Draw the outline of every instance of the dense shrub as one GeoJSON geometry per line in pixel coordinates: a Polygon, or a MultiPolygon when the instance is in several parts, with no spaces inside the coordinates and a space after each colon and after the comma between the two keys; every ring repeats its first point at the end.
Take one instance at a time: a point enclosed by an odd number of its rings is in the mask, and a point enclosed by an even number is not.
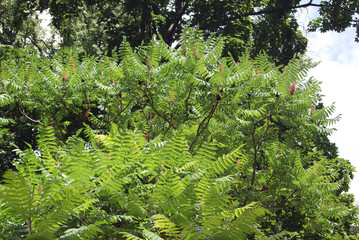
{"type": "MultiPolygon", "coordinates": [[[[64,54],[56,56],[51,61],[33,56],[26,60],[2,64],[2,108],[17,109],[31,124],[35,132],[40,132],[32,148],[17,150],[16,170],[5,173],[0,195],[0,221],[3,237],[10,239],[20,237],[51,239],[107,239],[111,238],[140,239],[254,239],[304,238],[319,239],[331,236],[335,230],[343,239],[349,235],[348,225],[355,221],[357,212],[350,201],[339,200],[338,196],[350,200],[350,195],[345,194],[343,186],[349,183],[353,167],[342,159],[328,160],[310,139],[331,134],[329,126],[340,118],[329,118],[335,107],[316,109],[319,99],[319,85],[317,81],[305,78],[308,67],[299,60],[293,60],[284,68],[276,67],[263,55],[251,60],[246,54],[237,63],[231,58],[222,58],[223,39],[202,40],[201,33],[187,28],[182,34],[180,47],[175,50],[165,45],[162,40],[153,39],[150,45],[134,50],[125,42],[118,57],[95,59],[89,58],[79,59],[74,55],[64,54]],[[343,163],[344,169],[334,166],[338,162],[343,163]]],[[[19,119],[11,119],[6,114],[2,116],[3,124],[19,119]]]]}

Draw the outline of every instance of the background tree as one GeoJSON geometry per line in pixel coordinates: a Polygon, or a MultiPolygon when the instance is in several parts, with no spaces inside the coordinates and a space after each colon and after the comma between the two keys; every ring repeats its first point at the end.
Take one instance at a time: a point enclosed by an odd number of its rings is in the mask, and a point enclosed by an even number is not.
{"type": "Polygon", "coordinates": [[[5,0],[1,2],[4,11],[0,16],[2,20],[3,42],[9,44],[15,43],[16,36],[26,42],[47,51],[51,44],[47,46],[38,38],[38,34],[33,35],[36,21],[32,20],[42,11],[48,10],[52,18],[52,23],[61,39],[61,46],[76,46],[91,54],[111,53],[114,48],[119,47],[124,36],[134,46],[138,46],[143,42],[148,43],[154,34],[160,34],[169,46],[178,41],[179,34],[184,26],[198,26],[205,32],[206,36],[213,34],[221,34],[227,37],[225,54],[229,51],[237,57],[244,52],[247,46],[252,46],[251,52],[255,57],[260,51],[264,51],[278,64],[287,64],[295,53],[304,53],[306,48],[306,40],[299,28],[295,14],[298,10],[312,7],[318,9],[320,16],[310,22],[310,30],[328,31],[332,30],[340,32],[349,27],[358,27],[357,15],[359,7],[357,1],[317,1],[309,0],[303,3],[299,0],[282,0],[258,1],[251,0],[239,1],[211,1],[193,0],[189,1],[179,0],[131,0],[119,1],[107,0],[103,1],[93,0],[70,1],[40,0],[35,1],[21,0],[13,1],[5,0]]]}
{"type": "Polygon", "coordinates": [[[4,0],[0,2],[0,59],[7,59],[11,56],[19,56],[19,51],[21,52],[23,48],[30,46],[40,53],[48,55],[54,53],[55,46],[54,45],[55,41],[53,37],[46,36],[44,30],[40,25],[40,21],[39,16],[40,12],[36,10],[38,6],[38,1],[8,0],[4,0]]]}

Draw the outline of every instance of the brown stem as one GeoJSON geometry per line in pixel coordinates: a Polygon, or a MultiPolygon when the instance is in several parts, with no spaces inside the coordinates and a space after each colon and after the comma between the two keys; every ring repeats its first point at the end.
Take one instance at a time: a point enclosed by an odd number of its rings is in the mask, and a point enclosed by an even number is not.
{"type": "Polygon", "coordinates": [[[212,107],[212,108],[210,112],[202,121],[199,125],[197,129],[197,133],[189,148],[191,150],[198,138],[203,132],[207,127],[218,105],[218,100],[212,107]],[[201,130],[201,128],[205,121],[207,121],[205,125],[201,130]]]}
{"type": "MultiPolygon", "coordinates": [[[[255,122],[253,118],[252,117],[253,129],[251,136],[253,146],[254,154],[253,167],[252,176],[249,188],[250,191],[252,189],[254,185],[256,172],[257,162],[257,157],[259,149],[262,143],[267,135],[269,128],[270,121],[271,115],[271,111],[269,111],[266,117],[267,121],[266,129],[260,140],[257,143],[255,139],[255,133],[257,128],[257,124],[262,120],[255,122]]],[[[246,205],[248,198],[247,196],[244,203],[244,207],[246,205]]],[[[249,104],[249,110],[250,108],[250,102],[249,104]]]]}
{"type": "Polygon", "coordinates": [[[88,97],[86,90],[84,90],[85,99],[85,103],[86,103],[88,109],[90,109],[90,107],[88,97]]]}
{"type": "Polygon", "coordinates": [[[251,132],[252,143],[253,141],[254,157],[253,168],[252,177],[251,181],[250,188],[252,188],[254,184],[256,171],[257,159],[257,155],[260,147],[266,136],[269,129],[270,117],[271,117],[271,113],[269,110],[267,117],[267,122],[266,129],[260,140],[256,143],[255,138],[255,133],[257,124],[255,123],[254,122],[254,127],[252,133],[251,132]]]}
{"type": "Polygon", "coordinates": [[[28,226],[29,231],[29,235],[31,235],[33,233],[32,230],[32,220],[33,219],[29,218],[25,220],[27,221],[26,222],[28,226]]]}
{"type": "Polygon", "coordinates": [[[21,114],[25,117],[31,121],[39,124],[43,126],[45,125],[40,121],[38,120],[35,120],[26,115],[26,112],[25,114],[24,109],[21,109],[19,105],[18,108],[21,114]]]}
{"type": "Polygon", "coordinates": [[[267,135],[269,128],[270,121],[271,115],[271,111],[269,111],[267,117],[267,123],[265,132],[262,137],[258,142],[257,145],[258,150],[260,146],[264,140],[267,135]]]}
{"type": "Polygon", "coordinates": [[[267,195],[269,195],[269,183],[274,176],[276,172],[274,169],[269,179],[267,180],[266,185],[267,191],[267,195]]]}
{"type": "Polygon", "coordinates": [[[258,150],[257,145],[255,139],[255,135],[256,127],[257,127],[255,123],[253,129],[253,130],[251,134],[251,138],[252,140],[254,153],[253,168],[252,176],[251,180],[250,189],[253,187],[255,179],[256,168],[257,162],[257,152],[258,150]]]}
{"type": "Polygon", "coordinates": [[[59,131],[62,137],[64,138],[64,135],[61,130],[55,114],[56,113],[51,112],[45,104],[39,99],[37,99],[39,102],[46,110],[51,116],[52,114],[53,120],[54,120],[59,131]]]}
{"type": "Polygon", "coordinates": [[[147,87],[142,89],[141,89],[143,93],[144,93],[146,97],[149,101],[151,107],[158,115],[160,117],[168,123],[172,128],[176,130],[177,129],[166,116],[161,114],[155,107],[153,101],[152,95],[150,91],[149,91],[147,87]],[[148,94],[146,93],[148,92],[148,94]],[[147,89],[147,92],[146,91],[147,89]]]}
{"type": "MultiPolygon", "coordinates": [[[[105,98],[105,102],[104,106],[103,115],[104,116],[103,119],[105,122],[105,116],[107,115],[106,112],[107,114],[106,110],[108,102],[107,99],[107,93],[105,93],[104,98],[105,98]]],[[[108,120],[110,117],[111,116],[108,116],[108,120]]]]}
{"type": "Polygon", "coordinates": [[[275,132],[268,134],[267,135],[267,136],[276,135],[281,135],[290,134],[294,134],[298,132],[302,129],[302,128],[301,124],[297,129],[298,130],[293,131],[283,132],[275,132]]]}
{"type": "Polygon", "coordinates": [[[60,126],[57,120],[55,113],[54,113],[51,111],[50,110],[41,100],[41,99],[36,98],[36,96],[32,93],[30,88],[28,86],[28,89],[33,98],[37,100],[45,109],[53,118],[54,122],[55,120],[56,126],[58,129],[63,139],[65,139],[65,137],[63,133],[60,128],[60,126]]]}
{"type": "Polygon", "coordinates": [[[121,108],[120,112],[111,119],[110,118],[110,122],[114,121],[117,117],[121,115],[122,113],[123,112],[128,108],[134,99],[133,97],[130,102],[125,106],[126,107],[122,109],[122,105],[121,104],[121,108]]]}
{"type": "Polygon", "coordinates": [[[70,108],[66,103],[64,100],[65,99],[61,99],[60,101],[65,108],[70,112],[71,112],[79,117],[81,117],[81,113],[77,112],[74,111],[75,107],[73,104],[73,108],[70,108]]]}
{"type": "Polygon", "coordinates": [[[187,97],[185,101],[186,111],[185,118],[183,122],[186,122],[187,121],[189,116],[188,107],[188,101],[192,92],[193,87],[192,89],[191,87],[187,97]]]}

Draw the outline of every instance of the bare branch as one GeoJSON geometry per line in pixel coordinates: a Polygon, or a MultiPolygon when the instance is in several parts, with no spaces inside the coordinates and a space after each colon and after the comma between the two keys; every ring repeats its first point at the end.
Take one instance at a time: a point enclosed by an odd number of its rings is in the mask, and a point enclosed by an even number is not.
{"type": "Polygon", "coordinates": [[[45,125],[40,121],[38,120],[35,120],[31,118],[25,113],[24,109],[21,109],[20,105],[18,105],[18,108],[21,114],[25,117],[31,121],[39,124],[43,126],[45,125]]]}
{"type": "MultiPolygon", "coordinates": [[[[266,14],[270,14],[277,13],[285,9],[279,8],[272,8],[274,9],[262,10],[255,12],[245,13],[244,16],[254,16],[266,14]]],[[[321,4],[314,4],[313,5],[312,0],[308,2],[309,3],[299,5],[297,6],[293,6],[287,9],[290,10],[302,8],[305,8],[313,6],[314,7],[322,7],[325,5],[321,4]]]]}

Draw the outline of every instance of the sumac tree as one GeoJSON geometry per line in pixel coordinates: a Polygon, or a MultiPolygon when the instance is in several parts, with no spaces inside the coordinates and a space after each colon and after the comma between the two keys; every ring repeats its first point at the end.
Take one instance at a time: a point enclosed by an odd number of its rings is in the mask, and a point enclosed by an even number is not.
{"type": "MultiPolygon", "coordinates": [[[[24,61],[2,63],[2,107],[19,111],[32,127],[40,133],[32,149],[18,150],[19,160],[15,163],[16,171],[6,172],[0,195],[2,233],[5,237],[20,236],[71,239],[77,236],[100,239],[111,237],[133,239],[215,239],[280,238],[286,236],[293,239],[308,238],[328,238],[335,232],[345,239],[350,235],[349,227],[355,219],[357,211],[342,185],[350,180],[353,169],[348,162],[345,169],[333,168],[333,162],[345,162],[341,159],[330,160],[308,139],[331,134],[330,125],[340,118],[330,118],[335,106],[318,109],[312,107],[319,102],[319,82],[305,77],[309,67],[294,58],[286,67],[277,67],[263,54],[252,60],[247,53],[237,62],[232,57],[222,58],[224,40],[211,38],[205,40],[201,32],[194,29],[184,29],[180,39],[180,48],[172,49],[161,40],[153,39],[149,45],[132,49],[128,43],[123,44],[119,55],[112,58],[77,58],[76,54],[66,53],[55,56],[51,61],[34,56],[24,61]]],[[[4,111],[3,122],[12,120],[4,111]]]]}

